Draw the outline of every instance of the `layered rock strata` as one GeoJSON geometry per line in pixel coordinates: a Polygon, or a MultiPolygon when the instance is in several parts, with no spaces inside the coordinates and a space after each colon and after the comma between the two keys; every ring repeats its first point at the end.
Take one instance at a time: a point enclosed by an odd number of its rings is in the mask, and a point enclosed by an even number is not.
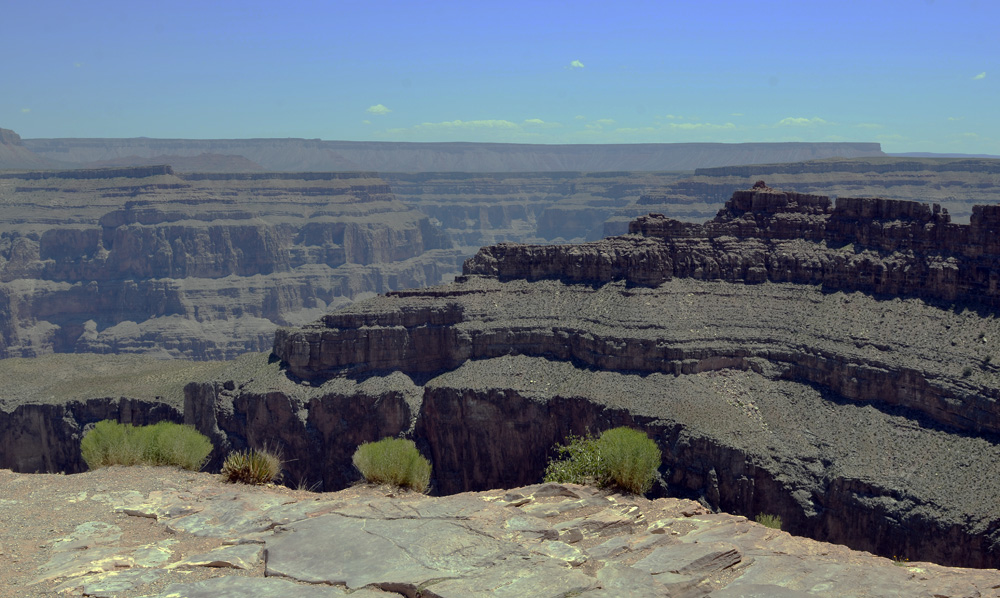
{"type": "Polygon", "coordinates": [[[754,283],[767,281],[822,285],[829,290],[861,291],[894,296],[915,296],[949,302],[972,302],[996,308],[1000,303],[997,281],[1000,277],[1000,206],[975,206],[970,225],[952,224],[946,209],[915,202],[869,198],[838,198],[835,208],[825,196],[757,190],[737,192],[713,220],[703,225],[684,223],[653,214],[637,219],[629,228],[637,237],[623,237],[565,250],[551,247],[501,245],[484,249],[466,265],[465,273],[532,280],[547,278],[600,283],[621,280],[634,284],[655,285],[675,277],[754,283]]]}
{"type": "Polygon", "coordinates": [[[219,359],[268,348],[276,326],[304,323],[359,296],[403,288],[433,284],[452,278],[462,255],[427,217],[397,201],[384,181],[365,173],[242,174],[177,176],[168,165],[117,169],[0,173],[0,200],[7,216],[0,228],[0,357],[29,356],[51,352],[151,352],[198,359],[219,359]]]}
{"type": "Polygon", "coordinates": [[[767,510],[779,512],[795,532],[875,551],[976,566],[997,566],[990,546],[1000,537],[1000,511],[990,506],[1000,456],[997,370],[993,362],[1000,331],[991,311],[996,306],[994,221],[1000,209],[977,207],[971,225],[952,224],[945,211],[914,202],[840,198],[834,207],[827,198],[763,189],[736,193],[713,222],[695,226],[652,215],[634,222],[631,235],[575,246],[499,245],[482,249],[456,284],[427,290],[392,293],[327,316],[311,326],[278,331],[273,352],[296,378],[321,387],[349,377],[370,380],[385,372],[403,372],[422,385],[423,395],[414,433],[427,446],[440,468],[435,481],[443,492],[511,485],[540,476],[551,445],[567,435],[624,424],[645,428],[664,450],[668,491],[699,496],[710,506],[748,515],[767,510]]]}

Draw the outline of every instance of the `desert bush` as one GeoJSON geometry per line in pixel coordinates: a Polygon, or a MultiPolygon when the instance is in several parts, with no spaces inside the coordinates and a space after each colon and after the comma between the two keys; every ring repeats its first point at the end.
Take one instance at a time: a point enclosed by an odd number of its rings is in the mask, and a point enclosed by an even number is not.
{"type": "Polygon", "coordinates": [[[281,470],[281,460],[278,455],[266,449],[257,449],[251,448],[244,451],[237,451],[229,453],[224,460],[221,473],[225,481],[233,483],[241,483],[253,485],[269,484],[279,477],[281,470]]]}
{"type": "Polygon", "coordinates": [[[559,458],[550,461],[545,473],[545,481],[591,484],[601,487],[614,486],[631,493],[642,494],[649,492],[661,463],[661,454],[657,446],[644,432],[625,427],[604,431],[599,438],[570,436],[565,444],[555,448],[559,458]]]}
{"type": "Polygon", "coordinates": [[[81,455],[90,469],[114,465],[168,465],[196,471],[202,467],[212,449],[211,441],[192,427],[169,422],[162,422],[148,426],[134,426],[109,420],[99,422],[81,439],[81,455]]]}
{"type": "Polygon", "coordinates": [[[782,526],[782,522],[780,516],[761,513],[755,517],[755,521],[769,528],[780,530],[782,526]]]}
{"type": "Polygon", "coordinates": [[[545,469],[544,482],[573,483],[588,485],[601,485],[602,479],[601,461],[596,437],[590,436],[583,437],[571,435],[566,438],[565,444],[554,447],[558,457],[551,460],[545,469]]]}
{"type": "Polygon", "coordinates": [[[412,440],[393,438],[385,438],[376,442],[364,443],[357,448],[352,459],[353,463],[369,483],[383,483],[403,487],[409,487],[419,492],[425,492],[429,484],[431,472],[431,463],[421,455],[412,440]]]}

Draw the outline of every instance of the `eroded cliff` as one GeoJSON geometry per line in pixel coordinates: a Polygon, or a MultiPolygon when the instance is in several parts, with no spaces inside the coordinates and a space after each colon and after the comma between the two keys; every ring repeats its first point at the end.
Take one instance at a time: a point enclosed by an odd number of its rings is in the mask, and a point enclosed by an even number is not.
{"type": "Polygon", "coordinates": [[[319,387],[347,377],[369,380],[386,372],[402,372],[424,384],[414,435],[427,445],[439,467],[435,482],[442,491],[520,484],[540,475],[551,445],[567,435],[624,424],[645,428],[664,450],[668,492],[702,498],[709,506],[738,513],[777,512],[798,533],[878,552],[973,566],[997,566],[1000,560],[990,547],[1000,538],[1000,511],[990,498],[997,492],[1000,420],[998,371],[993,361],[997,348],[995,207],[976,207],[970,225],[953,224],[945,211],[915,202],[814,196],[763,189],[737,192],[713,221],[699,226],[652,215],[633,222],[632,234],[581,245],[543,246],[504,244],[482,249],[453,286],[393,293],[358,304],[305,327],[278,330],[274,352],[293,376],[319,387]]]}
{"type": "Polygon", "coordinates": [[[177,176],[169,166],[0,174],[0,200],[7,216],[0,230],[0,357],[28,356],[52,352],[155,352],[198,359],[219,359],[268,348],[276,326],[307,322],[364,294],[438,283],[453,276],[462,255],[428,218],[397,201],[384,181],[365,173],[242,174],[177,176]]]}

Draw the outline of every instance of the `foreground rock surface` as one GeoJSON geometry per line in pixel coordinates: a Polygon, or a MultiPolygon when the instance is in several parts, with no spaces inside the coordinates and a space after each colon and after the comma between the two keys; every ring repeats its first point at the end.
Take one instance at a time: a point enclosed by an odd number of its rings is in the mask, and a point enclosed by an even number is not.
{"type": "Polygon", "coordinates": [[[164,598],[236,596],[396,596],[438,598],[487,596],[534,597],[616,597],[857,596],[960,597],[996,596],[1000,590],[1000,571],[951,569],[927,563],[898,562],[770,529],[737,516],[711,513],[695,502],[678,499],[646,500],[568,484],[545,484],[437,498],[364,485],[328,494],[222,484],[217,476],[157,468],[115,468],[71,476],[21,475],[0,470],[0,553],[0,594],[5,596],[70,595],[164,598]]]}

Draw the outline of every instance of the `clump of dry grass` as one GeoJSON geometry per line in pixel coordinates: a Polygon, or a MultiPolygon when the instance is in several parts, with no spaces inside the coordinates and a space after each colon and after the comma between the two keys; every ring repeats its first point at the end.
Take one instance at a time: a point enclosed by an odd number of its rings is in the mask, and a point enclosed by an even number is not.
{"type": "Polygon", "coordinates": [[[225,481],[232,483],[240,483],[252,485],[260,485],[270,483],[277,479],[281,472],[281,459],[273,452],[266,449],[257,449],[252,448],[242,451],[230,452],[225,459],[222,468],[221,473],[225,481]]]}

